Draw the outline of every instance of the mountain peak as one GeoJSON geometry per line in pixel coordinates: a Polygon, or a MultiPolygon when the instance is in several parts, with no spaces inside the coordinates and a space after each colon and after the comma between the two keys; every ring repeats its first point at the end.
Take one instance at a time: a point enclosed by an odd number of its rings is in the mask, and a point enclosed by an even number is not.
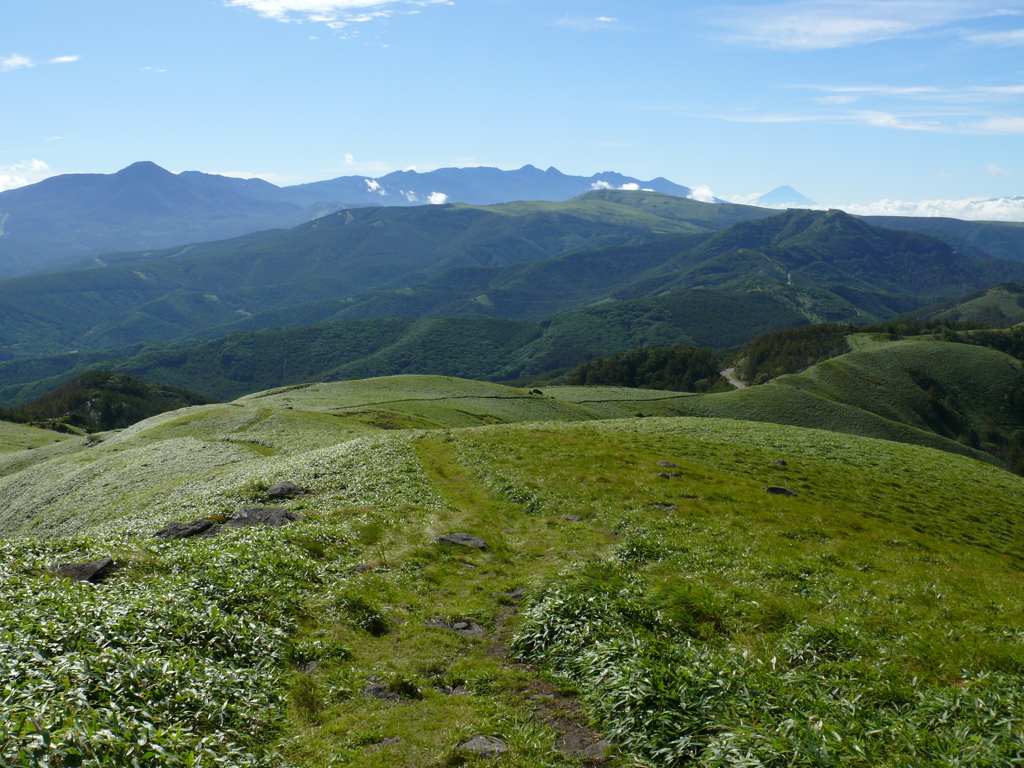
{"type": "Polygon", "coordinates": [[[764,194],[752,201],[754,205],[765,207],[788,207],[795,208],[818,205],[817,203],[786,184],[776,188],[769,192],[764,194]]]}
{"type": "Polygon", "coordinates": [[[122,169],[114,174],[114,176],[146,177],[161,176],[172,176],[175,175],[151,161],[138,161],[122,169]]]}

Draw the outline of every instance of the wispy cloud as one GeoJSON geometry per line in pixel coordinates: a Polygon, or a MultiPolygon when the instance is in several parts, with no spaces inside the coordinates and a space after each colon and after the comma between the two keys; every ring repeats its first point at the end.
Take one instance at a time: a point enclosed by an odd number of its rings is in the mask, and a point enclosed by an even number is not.
{"type": "Polygon", "coordinates": [[[717,37],[728,43],[764,48],[799,51],[850,47],[919,34],[975,19],[1008,14],[1006,8],[982,0],[816,0],[800,0],[759,7],[717,7],[711,25],[723,30],[717,37]]]}
{"type": "Polygon", "coordinates": [[[598,30],[604,30],[616,28],[619,24],[619,19],[610,16],[588,17],[576,17],[566,16],[550,22],[555,26],[562,27],[582,32],[586,32],[598,30]]]}
{"type": "Polygon", "coordinates": [[[49,167],[45,162],[34,158],[29,160],[6,166],[0,166],[0,191],[18,188],[41,180],[48,175],[49,167]]]}
{"type": "Polygon", "coordinates": [[[1011,175],[1009,171],[998,166],[990,162],[986,167],[986,172],[993,176],[998,177],[1003,177],[1011,175]]]}
{"type": "Polygon", "coordinates": [[[283,22],[303,22],[322,23],[334,29],[342,29],[351,24],[363,23],[387,17],[403,7],[410,13],[417,12],[420,7],[436,5],[453,5],[452,0],[225,0],[225,5],[244,8],[259,13],[262,17],[283,22]]]}
{"type": "Polygon", "coordinates": [[[1009,30],[968,35],[966,39],[971,42],[986,45],[992,45],[1008,47],[1013,46],[1024,45],[1024,29],[1016,29],[1014,30],[1009,30]]]}
{"type": "Polygon", "coordinates": [[[997,133],[1024,134],[1024,117],[991,117],[975,125],[976,131],[984,133],[997,133]]]}
{"type": "Polygon", "coordinates": [[[1024,118],[1019,115],[1024,86],[1019,84],[996,85],[964,85],[953,87],[914,84],[906,85],[870,84],[785,84],[777,87],[785,91],[810,91],[809,97],[798,100],[782,111],[765,113],[754,109],[738,109],[731,113],[713,114],[714,118],[736,122],[775,124],[796,123],[815,123],[854,124],[908,131],[922,131],[964,134],[1024,133],[1024,118]]]}
{"type": "Polygon", "coordinates": [[[50,59],[49,63],[54,64],[74,63],[80,60],[80,57],[77,55],[64,55],[66,56],[61,56],[50,59]]]}
{"type": "Polygon", "coordinates": [[[150,73],[163,73],[168,70],[162,68],[151,66],[147,66],[142,68],[141,66],[140,71],[150,73]]]}
{"type": "Polygon", "coordinates": [[[5,72],[23,68],[33,67],[35,64],[32,60],[24,56],[17,54],[12,54],[8,56],[0,59],[0,72],[5,72]]]}
{"type": "Polygon", "coordinates": [[[797,123],[836,123],[855,124],[912,131],[944,131],[942,123],[936,120],[925,120],[918,116],[904,116],[882,111],[860,110],[838,114],[780,113],[764,114],[714,115],[715,118],[731,122],[776,124],[797,123]]]}

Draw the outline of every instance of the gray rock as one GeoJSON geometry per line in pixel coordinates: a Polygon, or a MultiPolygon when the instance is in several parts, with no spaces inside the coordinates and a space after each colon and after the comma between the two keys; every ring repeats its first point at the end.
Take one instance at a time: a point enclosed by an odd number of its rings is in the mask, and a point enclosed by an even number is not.
{"type": "Polygon", "coordinates": [[[788,466],[788,462],[787,461],[782,459],[777,459],[779,460],[775,460],[774,464],[777,466],[783,467],[788,466]]]}
{"type": "Polygon", "coordinates": [[[441,619],[434,619],[424,621],[426,627],[442,629],[456,633],[464,637],[482,637],[486,635],[486,629],[474,621],[458,620],[450,622],[446,622],[441,619]]]}
{"type": "Polygon", "coordinates": [[[434,539],[435,543],[447,544],[482,550],[486,550],[488,547],[487,543],[482,539],[467,533],[459,532],[441,535],[434,539]]]}
{"type": "Polygon", "coordinates": [[[396,744],[403,743],[404,740],[400,737],[388,737],[377,743],[379,744],[375,746],[382,747],[390,746],[396,744]]]}
{"type": "Polygon", "coordinates": [[[667,511],[678,511],[678,506],[672,504],[662,503],[654,503],[650,505],[656,509],[667,511]]]}
{"type": "Polygon", "coordinates": [[[796,497],[798,494],[790,489],[784,487],[772,486],[765,489],[768,493],[775,495],[782,495],[792,497],[796,497]]]}
{"type": "Polygon", "coordinates": [[[481,735],[478,735],[460,745],[460,748],[466,751],[480,756],[486,759],[491,759],[499,756],[507,752],[507,745],[502,741],[498,739],[481,735]]]}
{"type": "Polygon", "coordinates": [[[577,522],[581,519],[579,515],[569,515],[564,518],[565,521],[572,522],[577,522]]]}
{"type": "Polygon", "coordinates": [[[602,739],[577,752],[577,755],[586,759],[602,762],[606,759],[611,748],[611,742],[605,739],[602,739]]]}
{"type": "Polygon", "coordinates": [[[292,482],[286,481],[276,483],[269,488],[264,496],[269,499],[288,499],[307,494],[309,492],[292,482]]]}
{"type": "Polygon", "coordinates": [[[210,537],[218,533],[221,527],[209,520],[200,519],[188,523],[170,522],[154,534],[155,537],[167,540],[183,539],[198,536],[210,537]]]}
{"type": "Polygon", "coordinates": [[[59,563],[54,566],[52,573],[58,577],[67,578],[78,581],[86,581],[95,583],[103,580],[116,566],[112,558],[107,557],[84,563],[59,563]]]}
{"type": "Polygon", "coordinates": [[[657,466],[668,468],[679,468],[679,465],[668,461],[663,460],[657,462],[657,466]]]}
{"type": "Polygon", "coordinates": [[[402,697],[397,693],[391,690],[387,684],[378,682],[367,684],[361,691],[363,696],[380,700],[397,702],[402,700],[402,697]]]}
{"type": "Polygon", "coordinates": [[[278,507],[251,507],[239,510],[225,525],[231,527],[242,527],[257,524],[276,526],[286,525],[299,519],[299,515],[284,508],[278,507]]]}

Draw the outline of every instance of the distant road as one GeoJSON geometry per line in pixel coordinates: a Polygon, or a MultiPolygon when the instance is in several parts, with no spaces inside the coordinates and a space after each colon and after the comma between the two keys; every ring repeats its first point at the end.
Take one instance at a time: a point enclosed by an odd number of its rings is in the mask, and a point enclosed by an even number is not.
{"type": "Polygon", "coordinates": [[[747,385],[734,377],[735,372],[735,368],[730,368],[720,371],[720,374],[734,387],[738,389],[745,388],[747,385]]]}

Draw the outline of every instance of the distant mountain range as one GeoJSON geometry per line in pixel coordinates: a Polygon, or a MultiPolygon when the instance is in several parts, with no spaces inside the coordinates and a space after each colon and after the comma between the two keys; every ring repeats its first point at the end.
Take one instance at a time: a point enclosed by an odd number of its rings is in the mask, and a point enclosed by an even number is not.
{"type": "Polygon", "coordinates": [[[377,179],[357,175],[282,188],[260,179],[241,179],[190,171],[175,175],[151,162],[139,162],[113,174],[75,174],[56,176],[32,185],[0,193],[0,279],[51,268],[88,255],[159,248],[223,239],[263,230],[292,227],[342,208],[373,206],[408,206],[448,202],[492,204],[521,200],[563,201],[594,189],[645,189],[686,197],[691,190],[662,178],[644,181],[609,171],[588,177],[566,175],[551,167],[544,172],[530,165],[510,172],[492,168],[446,168],[427,173],[395,172],[377,179]]]}

